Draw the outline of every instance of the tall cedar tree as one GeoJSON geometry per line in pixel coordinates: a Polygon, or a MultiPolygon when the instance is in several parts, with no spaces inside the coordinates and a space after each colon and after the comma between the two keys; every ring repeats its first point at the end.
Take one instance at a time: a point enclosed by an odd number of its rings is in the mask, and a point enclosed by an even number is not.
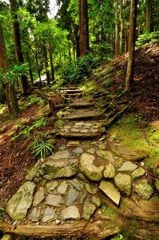
{"type": "Polygon", "coordinates": [[[136,27],[137,9],[137,0],[131,0],[130,7],[130,24],[129,35],[128,52],[128,63],[127,67],[126,82],[125,90],[128,91],[131,87],[133,83],[134,79],[134,64],[135,58],[134,60],[135,47],[136,27]]]}
{"type": "Polygon", "coordinates": [[[146,0],[146,32],[150,32],[151,18],[151,0],[146,0]]]}
{"type": "Polygon", "coordinates": [[[88,7],[87,0],[79,0],[79,11],[80,27],[80,56],[86,55],[89,51],[89,39],[88,22],[88,7]]]}
{"type": "MultiPolygon", "coordinates": [[[[5,82],[4,84],[3,82],[3,88],[6,99],[6,103],[7,103],[8,110],[11,116],[16,116],[18,113],[18,103],[16,97],[14,86],[14,83],[5,82]]],[[[3,33],[2,25],[0,19],[0,67],[2,70],[3,74],[6,74],[7,68],[7,60],[5,44],[3,33]]]]}
{"type": "MultiPolygon", "coordinates": [[[[17,17],[17,12],[16,14],[17,8],[17,1],[15,0],[9,0],[10,2],[10,7],[12,18],[13,29],[14,39],[15,49],[17,62],[18,64],[22,64],[24,63],[23,52],[22,53],[21,39],[19,25],[17,17]]],[[[28,86],[27,77],[24,75],[21,76],[21,82],[22,92],[25,96],[27,94],[28,86]]]]}

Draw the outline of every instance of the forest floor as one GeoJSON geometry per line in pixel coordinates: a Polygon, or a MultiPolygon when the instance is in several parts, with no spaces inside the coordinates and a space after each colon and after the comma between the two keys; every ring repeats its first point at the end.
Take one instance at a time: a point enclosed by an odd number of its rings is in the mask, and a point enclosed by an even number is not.
{"type": "MultiPolygon", "coordinates": [[[[149,153],[148,158],[144,162],[146,170],[151,172],[148,174],[150,183],[155,178],[159,162],[159,106],[159,45],[158,44],[148,45],[136,51],[135,58],[135,72],[134,85],[131,91],[125,94],[124,89],[126,71],[127,55],[120,56],[107,65],[103,64],[100,68],[96,69],[90,79],[79,86],[85,93],[89,97],[97,101],[99,106],[107,110],[111,107],[108,112],[108,116],[112,109],[116,111],[121,111],[120,106],[128,106],[126,113],[114,124],[106,131],[106,139],[119,141],[124,150],[124,144],[136,150],[142,150],[149,153]]],[[[4,106],[0,108],[0,195],[1,203],[5,204],[8,200],[18,189],[27,173],[28,169],[35,164],[37,160],[30,150],[30,145],[37,133],[42,132],[54,132],[54,117],[49,115],[50,111],[47,100],[40,97],[38,93],[34,93],[29,97],[25,98],[20,101],[21,111],[17,119],[10,119],[4,106]]],[[[64,139],[60,139],[55,146],[56,149],[66,141],[64,139]]]]}

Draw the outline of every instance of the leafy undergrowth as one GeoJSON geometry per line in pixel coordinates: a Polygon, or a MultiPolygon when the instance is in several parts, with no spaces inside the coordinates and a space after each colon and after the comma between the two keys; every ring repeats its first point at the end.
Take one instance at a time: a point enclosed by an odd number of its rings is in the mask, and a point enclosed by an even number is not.
{"type": "Polygon", "coordinates": [[[10,119],[5,106],[1,107],[0,118],[2,121],[0,124],[0,157],[1,161],[0,168],[0,198],[1,202],[5,201],[16,191],[23,180],[27,170],[37,161],[37,157],[43,157],[51,153],[53,150],[54,139],[50,134],[53,130],[53,120],[45,115],[47,114],[49,109],[43,97],[38,96],[34,94],[25,99],[21,99],[20,102],[21,111],[16,119],[10,119]]]}

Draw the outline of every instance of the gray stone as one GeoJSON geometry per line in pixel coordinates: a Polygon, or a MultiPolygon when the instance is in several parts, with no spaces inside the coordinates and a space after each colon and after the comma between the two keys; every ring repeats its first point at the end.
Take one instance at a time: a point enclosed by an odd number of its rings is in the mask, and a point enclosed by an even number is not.
{"type": "Polygon", "coordinates": [[[45,179],[50,180],[51,180],[59,178],[67,177],[71,177],[77,174],[78,172],[78,164],[76,159],[75,159],[71,161],[73,162],[71,163],[65,162],[64,160],[60,160],[52,161],[50,160],[44,163],[42,166],[43,169],[45,174],[44,177],[45,179]]]}
{"type": "Polygon", "coordinates": [[[92,194],[96,194],[97,192],[97,187],[91,184],[87,184],[86,182],[85,186],[88,193],[92,194]]]}
{"type": "Polygon", "coordinates": [[[71,206],[66,208],[60,213],[62,214],[62,218],[65,220],[70,219],[76,220],[80,219],[80,215],[79,210],[76,206],[71,206]]]}
{"type": "Polygon", "coordinates": [[[154,191],[152,187],[148,182],[146,179],[145,179],[138,181],[138,183],[135,183],[133,189],[135,193],[143,199],[145,200],[149,200],[152,195],[154,191]]]}
{"type": "Polygon", "coordinates": [[[78,192],[75,190],[76,189],[70,188],[67,194],[66,199],[66,204],[67,206],[71,206],[76,200],[78,196],[78,192]]]}
{"type": "Polygon", "coordinates": [[[78,148],[75,148],[72,152],[77,155],[79,155],[83,153],[83,149],[80,147],[76,147],[78,148]]]}
{"type": "Polygon", "coordinates": [[[96,151],[94,148],[90,148],[86,151],[89,153],[94,155],[96,151]]]}
{"type": "Polygon", "coordinates": [[[96,207],[93,203],[89,202],[86,201],[84,204],[82,217],[86,220],[89,220],[91,216],[92,216],[96,209],[96,207]]]}
{"type": "Polygon", "coordinates": [[[32,181],[34,177],[39,177],[40,173],[39,175],[38,169],[40,165],[40,162],[37,162],[29,171],[25,178],[27,181],[32,181]]]}
{"type": "Polygon", "coordinates": [[[118,170],[118,171],[123,172],[130,171],[134,171],[138,166],[135,164],[129,161],[128,161],[124,163],[123,164],[118,170]]]}
{"type": "Polygon", "coordinates": [[[144,176],[145,172],[145,170],[141,167],[138,168],[132,172],[132,179],[136,179],[141,177],[144,176]]]}
{"type": "Polygon", "coordinates": [[[36,186],[35,183],[28,181],[27,181],[19,188],[18,192],[14,194],[12,198],[8,201],[6,208],[6,210],[10,217],[15,220],[23,220],[27,214],[28,210],[31,206],[32,204],[34,191],[36,186]]]}
{"type": "Polygon", "coordinates": [[[105,150],[106,148],[105,144],[103,142],[99,142],[99,150],[105,150]]]}
{"type": "Polygon", "coordinates": [[[44,214],[42,220],[43,223],[47,222],[51,222],[51,221],[55,220],[56,216],[56,214],[54,210],[54,209],[47,207],[44,212],[44,214]]]}
{"type": "Polygon", "coordinates": [[[53,156],[54,159],[58,160],[65,159],[69,159],[70,158],[70,154],[69,151],[65,150],[66,151],[60,151],[56,152],[53,156]]]}
{"type": "Polygon", "coordinates": [[[46,198],[46,204],[58,207],[64,203],[64,201],[62,197],[60,196],[62,195],[49,194],[46,198]]]}
{"type": "Polygon", "coordinates": [[[93,162],[94,162],[95,158],[94,156],[86,153],[83,153],[81,156],[80,160],[80,164],[81,172],[83,172],[90,180],[95,181],[100,181],[102,179],[103,175],[104,166],[103,165],[99,166],[100,167],[95,166],[93,162]]]}
{"type": "Polygon", "coordinates": [[[57,191],[58,193],[64,195],[66,193],[68,185],[67,187],[67,185],[65,181],[64,181],[58,186],[57,191]]]}
{"type": "Polygon", "coordinates": [[[44,191],[44,187],[40,187],[37,192],[36,192],[34,196],[33,205],[35,207],[39,205],[37,204],[39,204],[44,200],[45,196],[44,191]]]}
{"type": "Polygon", "coordinates": [[[104,181],[101,181],[99,188],[115,203],[118,205],[119,205],[120,201],[120,197],[121,197],[120,193],[114,184],[108,181],[102,180],[104,181]]]}
{"type": "Polygon", "coordinates": [[[111,162],[115,161],[114,160],[112,152],[104,150],[100,150],[96,151],[96,154],[100,157],[105,159],[111,162]]]}
{"type": "Polygon", "coordinates": [[[92,197],[92,201],[98,208],[101,204],[101,200],[100,199],[97,195],[93,195],[92,197]]]}
{"type": "Polygon", "coordinates": [[[78,204],[83,204],[84,201],[86,197],[87,196],[85,191],[80,191],[78,195],[78,196],[77,200],[78,204]]]}
{"type": "Polygon", "coordinates": [[[69,181],[73,186],[75,188],[77,189],[75,190],[81,191],[79,190],[83,189],[83,185],[80,181],[75,178],[73,180],[69,181]]]}
{"type": "Polygon", "coordinates": [[[103,174],[105,178],[111,178],[109,179],[114,178],[115,174],[115,170],[114,166],[110,163],[106,166],[105,167],[103,174]]]}
{"type": "Polygon", "coordinates": [[[114,179],[115,183],[119,190],[127,196],[129,196],[131,193],[132,182],[131,177],[127,174],[122,173],[118,173],[115,177],[114,179]]]}
{"type": "Polygon", "coordinates": [[[29,220],[32,222],[38,222],[40,217],[40,209],[38,208],[33,208],[31,213],[29,217],[29,220]]]}
{"type": "Polygon", "coordinates": [[[47,183],[46,186],[46,190],[48,193],[52,193],[56,188],[58,186],[58,182],[56,181],[51,181],[47,183]]]}

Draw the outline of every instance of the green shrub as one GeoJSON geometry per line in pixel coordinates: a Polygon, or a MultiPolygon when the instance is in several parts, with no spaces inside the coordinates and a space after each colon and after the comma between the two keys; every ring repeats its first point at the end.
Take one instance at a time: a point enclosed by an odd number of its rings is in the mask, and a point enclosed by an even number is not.
{"type": "Polygon", "coordinates": [[[159,31],[156,32],[146,33],[145,33],[139,36],[136,42],[136,46],[140,47],[144,45],[144,44],[151,43],[159,42],[159,31]]]}
{"type": "Polygon", "coordinates": [[[32,151],[34,155],[34,156],[39,158],[44,159],[52,153],[54,148],[55,140],[55,139],[51,137],[51,136],[47,131],[45,134],[40,132],[38,133],[37,133],[32,142],[30,146],[32,151]]]}
{"type": "Polygon", "coordinates": [[[91,54],[88,54],[83,57],[78,58],[76,61],[71,64],[67,66],[64,66],[61,71],[60,74],[64,80],[64,83],[80,83],[81,81],[82,80],[89,76],[90,73],[92,69],[97,68],[95,67],[99,66],[99,58],[95,57],[91,54]]]}

